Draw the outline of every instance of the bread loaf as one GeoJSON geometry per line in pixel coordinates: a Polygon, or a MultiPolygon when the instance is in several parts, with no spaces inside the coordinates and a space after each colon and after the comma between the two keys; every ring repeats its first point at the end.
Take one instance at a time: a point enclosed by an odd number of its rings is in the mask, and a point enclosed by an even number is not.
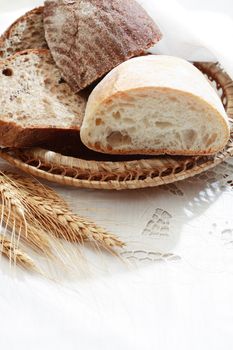
{"type": "Polygon", "coordinates": [[[62,134],[69,131],[79,132],[85,109],[87,97],[82,94],[74,94],[68,84],[65,83],[48,50],[29,50],[17,54],[0,62],[0,146],[21,147],[35,146],[62,134]]]}
{"type": "Polygon", "coordinates": [[[45,0],[44,17],[45,36],[54,59],[58,67],[61,69],[63,77],[76,92],[83,89],[102,77],[113,68],[129,58],[140,55],[145,50],[151,47],[160,40],[161,34],[158,28],[142,7],[134,0],[57,0],[45,0]]]}
{"type": "Polygon", "coordinates": [[[132,59],[120,65],[107,75],[93,91],[89,98],[84,119],[81,130],[81,140],[89,148],[100,152],[114,154],[144,154],[205,155],[213,154],[223,149],[228,141],[230,133],[228,119],[220,99],[210,84],[200,71],[191,64],[182,59],[168,56],[146,56],[132,59]]]}
{"type": "Polygon", "coordinates": [[[13,23],[10,27],[0,38],[0,58],[4,59],[5,58],[17,52],[22,51],[29,49],[43,49],[48,48],[45,38],[44,32],[43,19],[43,7],[40,7],[28,12],[13,23]]]}

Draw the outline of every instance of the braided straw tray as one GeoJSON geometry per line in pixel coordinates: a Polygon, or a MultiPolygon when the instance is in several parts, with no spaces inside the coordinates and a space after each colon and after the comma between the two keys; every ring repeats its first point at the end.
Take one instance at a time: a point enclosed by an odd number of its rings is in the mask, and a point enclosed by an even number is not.
{"type": "Polygon", "coordinates": [[[85,152],[79,157],[68,156],[41,148],[25,149],[14,150],[14,149],[0,149],[0,157],[21,170],[34,176],[64,185],[87,188],[115,190],[133,189],[153,187],[178,181],[194,176],[214,167],[228,158],[233,155],[233,82],[229,76],[224,72],[218,64],[212,63],[194,63],[209,79],[216,88],[222,100],[224,106],[228,114],[231,126],[231,137],[226,148],[221,152],[213,156],[185,157],[159,156],[161,157],[129,157],[125,159],[111,157],[107,159],[98,155],[92,155],[92,160],[88,160],[91,155],[85,157],[85,152]]]}

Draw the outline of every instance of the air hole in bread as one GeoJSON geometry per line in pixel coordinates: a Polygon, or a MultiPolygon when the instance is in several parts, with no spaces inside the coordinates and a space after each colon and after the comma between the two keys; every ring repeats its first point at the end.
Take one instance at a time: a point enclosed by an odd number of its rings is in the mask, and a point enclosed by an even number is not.
{"type": "Polygon", "coordinates": [[[96,126],[98,126],[102,124],[104,124],[104,122],[101,118],[97,118],[95,122],[96,126]]]}
{"type": "Polygon", "coordinates": [[[191,129],[187,129],[182,132],[184,142],[186,145],[189,150],[193,145],[197,137],[197,132],[195,130],[191,129]]]}
{"type": "Polygon", "coordinates": [[[10,68],[5,68],[2,72],[3,75],[8,76],[12,76],[13,74],[13,70],[10,68]]]}
{"type": "Polygon", "coordinates": [[[215,133],[211,135],[208,139],[206,143],[206,147],[208,147],[212,145],[216,140],[218,135],[216,134],[218,133],[215,133]]]}
{"type": "Polygon", "coordinates": [[[66,81],[62,78],[60,78],[58,82],[58,84],[64,84],[65,82],[66,81]]]}
{"type": "Polygon", "coordinates": [[[105,101],[105,105],[110,105],[114,102],[113,101],[112,99],[107,99],[109,100],[105,101]]]}
{"type": "Polygon", "coordinates": [[[157,127],[161,129],[166,129],[166,128],[174,126],[172,123],[168,122],[162,122],[158,121],[155,123],[156,127],[157,127]]]}
{"type": "Polygon", "coordinates": [[[95,142],[95,148],[96,150],[100,150],[101,149],[100,142],[95,142]]]}
{"type": "Polygon", "coordinates": [[[117,112],[113,112],[112,116],[113,114],[113,118],[116,118],[114,119],[119,120],[121,118],[121,114],[118,110],[117,112]]]}
{"type": "Polygon", "coordinates": [[[132,140],[131,139],[131,138],[126,131],[122,132],[122,133],[118,131],[114,131],[116,132],[112,132],[107,138],[108,145],[114,147],[126,145],[130,145],[132,140]]]}

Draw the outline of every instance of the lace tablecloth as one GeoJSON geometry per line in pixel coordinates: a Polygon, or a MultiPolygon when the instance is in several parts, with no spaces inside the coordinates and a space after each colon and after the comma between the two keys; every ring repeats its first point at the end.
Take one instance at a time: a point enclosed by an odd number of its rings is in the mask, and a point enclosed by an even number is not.
{"type": "MultiPolygon", "coordinates": [[[[120,236],[127,242],[127,246],[122,252],[123,264],[119,259],[109,256],[85,251],[87,272],[85,277],[72,279],[59,285],[26,273],[11,272],[7,263],[1,259],[0,278],[1,282],[0,301],[0,349],[12,350],[17,349],[49,350],[78,349],[99,349],[104,350],[127,349],[148,349],[229,350],[233,348],[233,221],[232,213],[233,199],[233,162],[231,159],[212,170],[189,180],[158,188],[133,191],[115,192],[63,188],[57,185],[52,186],[70,203],[75,212],[92,218],[97,222],[120,236]]],[[[8,5],[6,1],[0,1],[0,6],[6,10],[8,5]]],[[[5,22],[15,15],[0,16],[5,22]]],[[[32,1],[21,1],[26,5],[32,5],[32,1]]],[[[1,168],[5,168],[5,164],[1,162],[1,168]]],[[[20,10],[19,1],[15,2],[20,10]]]]}

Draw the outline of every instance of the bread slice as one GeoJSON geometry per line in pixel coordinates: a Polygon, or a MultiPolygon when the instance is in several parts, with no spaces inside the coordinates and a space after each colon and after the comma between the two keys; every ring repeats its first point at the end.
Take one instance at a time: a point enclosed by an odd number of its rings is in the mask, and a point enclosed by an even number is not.
{"type": "Polygon", "coordinates": [[[138,56],[147,49],[151,47],[161,39],[161,32],[142,7],[134,0],[81,0],[83,1],[45,0],[44,17],[45,36],[53,57],[58,67],[61,69],[63,77],[75,91],[79,91],[90,85],[98,79],[102,77],[113,68],[128,59],[134,56],[138,56]]]}
{"type": "Polygon", "coordinates": [[[9,28],[0,38],[0,58],[4,59],[5,58],[17,52],[22,51],[29,49],[44,49],[48,48],[45,38],[43,22],[43,11],[44,7],[40,7],[32,10],[28,12],[24,15],[15,21],[9,28]]]}
{"type": "Polygon", "coordinates": [[[153,154],[193,155],[206,155],[213,154],[223,149],[229,139],[230,133],[228,119],[220,99],[210,84],[200,71],[191,64],[182,59],[168,56],[151,56],[135,58],[120,65],[107,75],[93,91],[90,96],[81,130],[81,140],[89,148],[100,152],[114,154],[153,154]]]}
{"type": "Polygon", "coordinates": [[[57,135],[71,130],[79,133],[81,123],[84,115],[87,98],[84,94],[74,94],[68,84],[65,83],[48,50],[27,50],[10,57],[0,62],[0,142],[1,146],[17,147],[23,147],[34,146],[46,141],[57,135]]]}

